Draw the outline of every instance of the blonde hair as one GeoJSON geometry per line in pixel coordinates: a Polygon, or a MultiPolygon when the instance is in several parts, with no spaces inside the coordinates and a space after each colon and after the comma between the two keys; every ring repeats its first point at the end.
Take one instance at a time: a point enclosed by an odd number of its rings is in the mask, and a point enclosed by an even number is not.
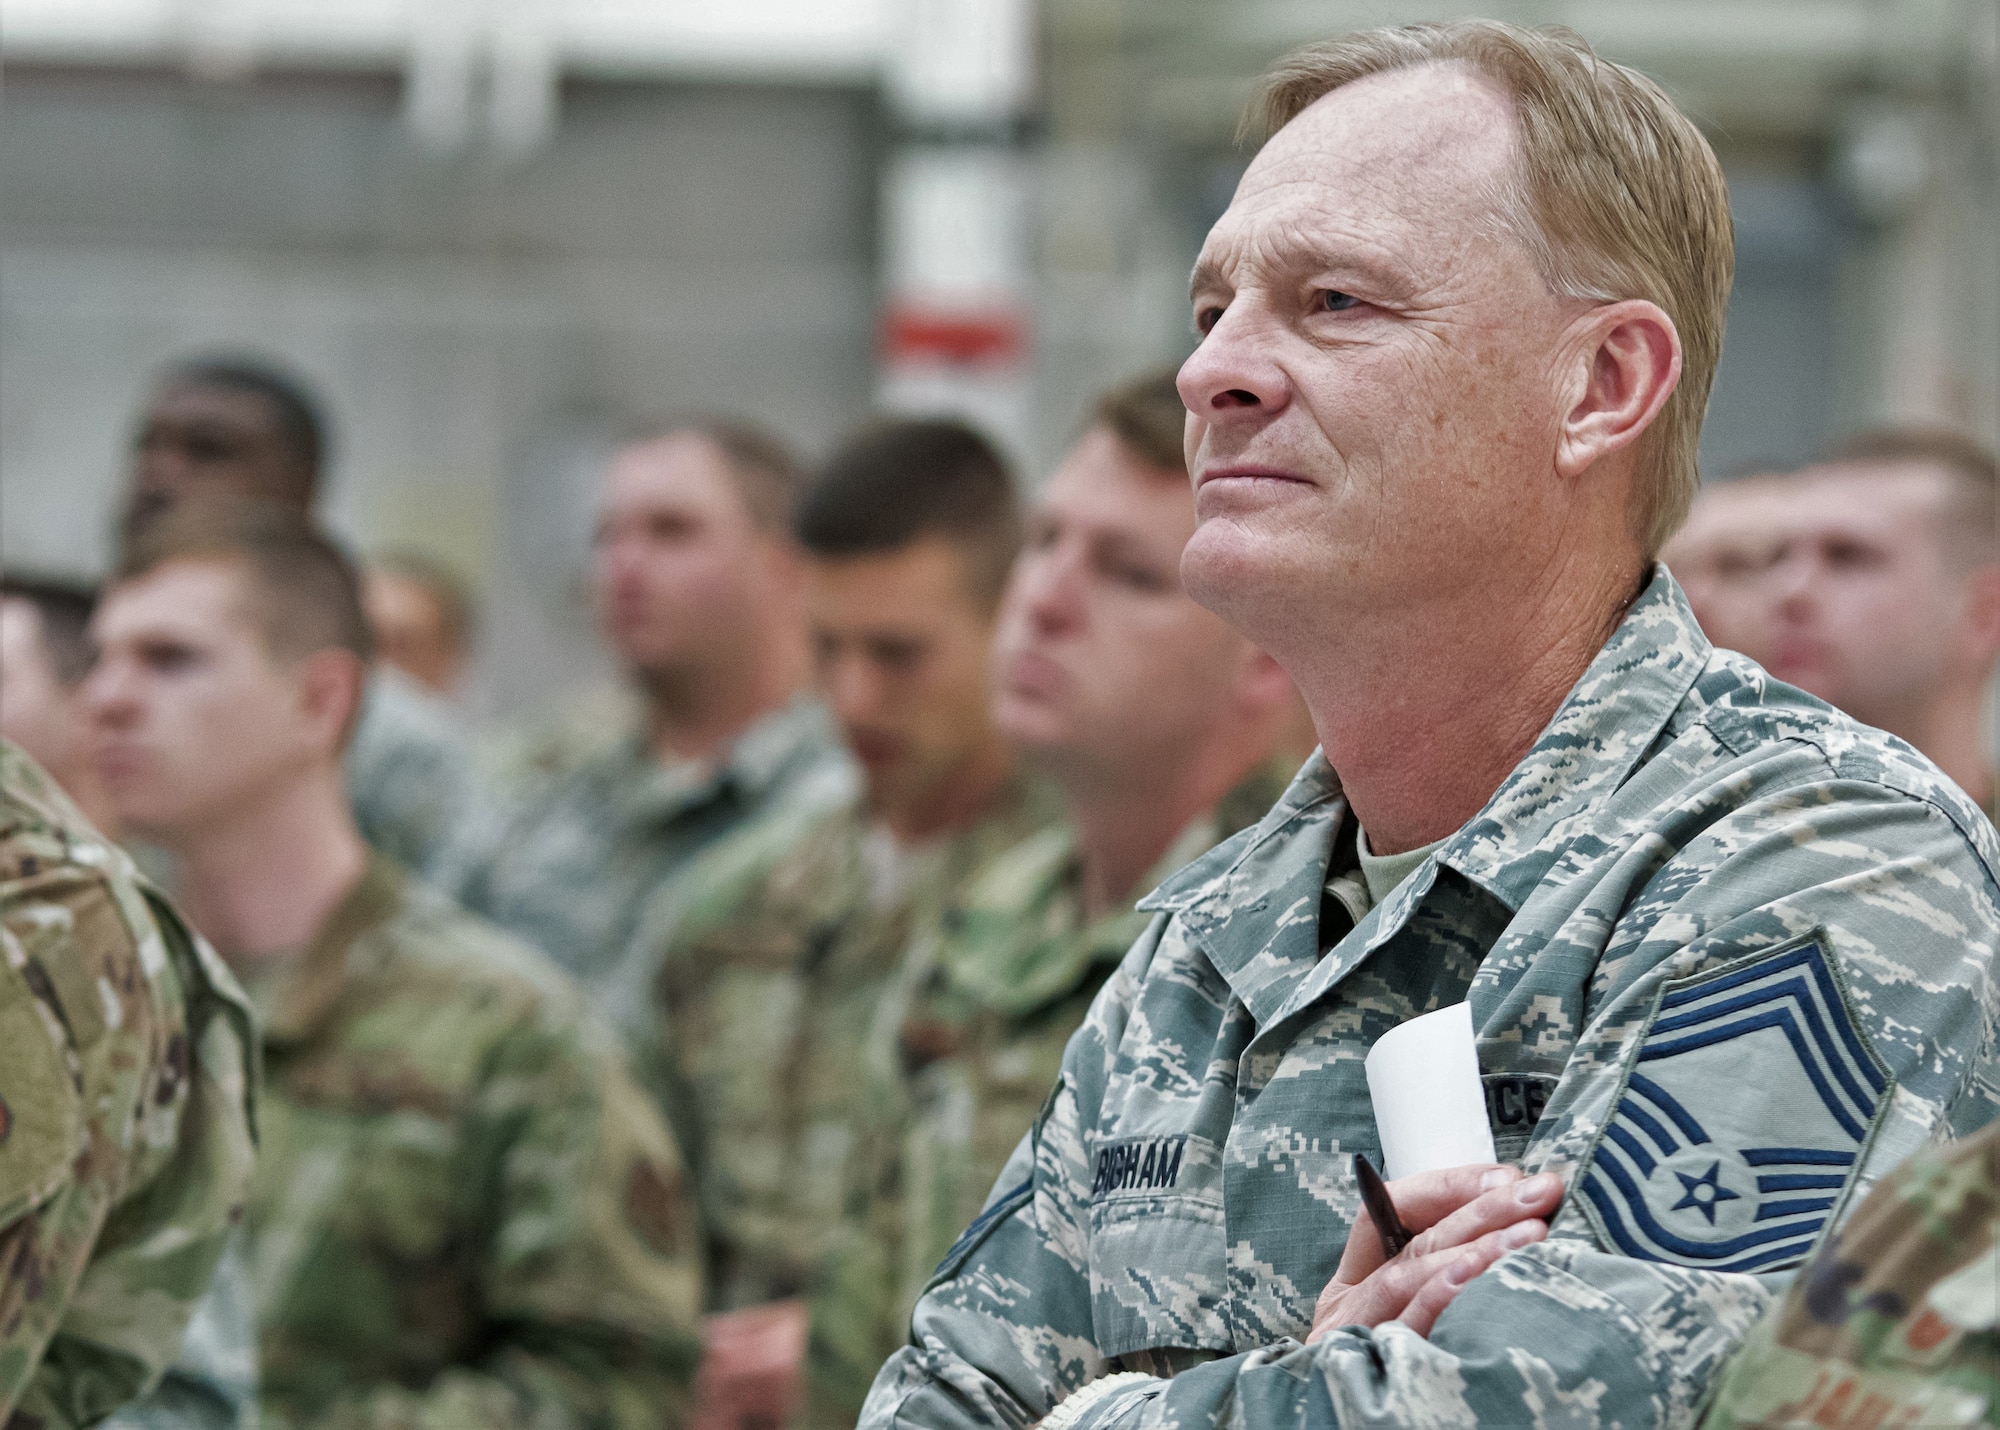
{"type": "Polygon", "coordinates": [[[1650,558],[1684,521],[1699,486],[1697,451],[1700,427],[1721,347],[1733,265],[1733,231],[1723,170],[1703,136],[1651,79],[1596,55],[1582,38],[1563,28],[1528,29],[1488,19],[1383,27],[1308,46],[1283,59],[1268,75],[1243,127],[1273,134],[1321,96],[1369,75],[1434,63],[1461,62],[1509,92],[1517,115],[1519,161],[1512,181],[1493,197],[1501,220],[1526,247],[1552,292],[1594,302],[1649,299],[1668,315],[1681,339],[1684,360],[1679,383],[1640,448],[1644,463],[1633,495],[1632,528],[1650,558]]]}

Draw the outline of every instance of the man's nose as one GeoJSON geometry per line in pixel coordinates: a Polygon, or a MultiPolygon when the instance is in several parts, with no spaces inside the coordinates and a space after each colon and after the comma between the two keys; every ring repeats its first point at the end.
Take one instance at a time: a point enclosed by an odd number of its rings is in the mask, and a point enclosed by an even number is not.
{"type": "Polygon", "coordinates": [[[119,728],[130,724],[137,709],[133,684],[126,672],[114,662],[101,659],[85,680],[81,688],[83,714],[91,725],[106,728],[119,728]]]}
{"type": "Polygon", "coordinates": [[[1178,373],[1177,386],[1184,405],[1198,422],[1210,426],[1267,420],[1285,407],[1290,395],[1290,382],[1276,359],[1275,347],[1282,333],[1254,301],[1241,296],[1223,312],[1178,373]]]}
{"type": "Polygon", "coordinates": [[[1045,553],[1023,572],[1023,599],[1027,614],[1035,630],[1046,635],[1064,634],[1075,630],[1082,625],[1081,562],[1079,554],[1060,546],[1045,553]]]}

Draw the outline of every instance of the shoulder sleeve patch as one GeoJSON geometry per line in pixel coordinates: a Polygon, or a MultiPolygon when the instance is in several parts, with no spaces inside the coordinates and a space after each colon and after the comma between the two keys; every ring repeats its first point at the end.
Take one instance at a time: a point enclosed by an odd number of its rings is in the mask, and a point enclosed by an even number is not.
{"type": "Polygon", "coordinates": [[[1629,1063],[1621,1093],[1577,1181],[1583,1207],[1605,1245],[1640,1259],[1717,1272],[1777,1272],[1802,1264],[1837,1209],[1889,1097],[1891,1078],[1857,1026],[1822,934],[1665,986],[1650,1025],[1629,1063]]]}

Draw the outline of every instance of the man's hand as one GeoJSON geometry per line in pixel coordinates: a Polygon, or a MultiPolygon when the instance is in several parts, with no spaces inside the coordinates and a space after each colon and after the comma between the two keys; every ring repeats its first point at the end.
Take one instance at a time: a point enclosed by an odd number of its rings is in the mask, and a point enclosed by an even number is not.
{"type": "Polygon", "coordinates": [[[1524,1179],[1515,1168],[1474,1165],[1415,1175],[1388,1184],[1399,1218],[1417,1234],[1401,1253],[1385,1262],[1378,1232],[1364,1209],[1352,1225],[1340,1266],[1317,1300],[1309,1344],[1346,1325],[1371,1327],[1394,1319],[1427,1337],[1437,1317],[1465,1285],[1508,1252],[1546,1237],[1548,1218],[1562,1200],[1562,1179],[1548,1172],[1524,1179]]]}
{"type": "Polygon", "coordinates": [[[709,1316],[704,1320],[704,1351],[695,1386],[695,1409],[689,1421],[689,1430],[779,1430],[796,1410],[809,1325],[804,1301],[790,1300],[709,1316]]]}

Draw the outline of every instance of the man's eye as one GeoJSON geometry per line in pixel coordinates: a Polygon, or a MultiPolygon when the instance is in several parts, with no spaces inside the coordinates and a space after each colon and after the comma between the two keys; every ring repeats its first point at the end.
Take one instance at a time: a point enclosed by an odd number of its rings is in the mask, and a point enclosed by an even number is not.
{"type": "Polygon", "coordinates": [[[1334,312],[1349,310],[1359,305],[1359,300],[1352,295],[1335,290],[1320,290],[1316,296],[1316,306],[1318,310],[1334,312]]]}
{"type": "Polygon", "coordinates": [[[1222,315],[1224,309],[1219,306],[1210,306],[1198,309],[1195,315],[1195,326],[1198,332],[1204,336],[1212,330],[1222,315]]]}

